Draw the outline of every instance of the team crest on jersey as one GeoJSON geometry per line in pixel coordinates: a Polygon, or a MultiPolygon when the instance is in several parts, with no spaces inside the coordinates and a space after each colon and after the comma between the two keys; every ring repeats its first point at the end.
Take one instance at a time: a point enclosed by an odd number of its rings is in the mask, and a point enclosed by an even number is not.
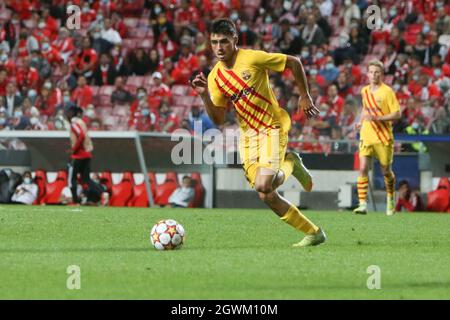
{"type": "Polygon", "coordinates": [[[241,75],[243,79],[247,81],[248,80],[251,78],[251,75],[249,71],[247,70],[246,70],[242,72],[241,75]]]}

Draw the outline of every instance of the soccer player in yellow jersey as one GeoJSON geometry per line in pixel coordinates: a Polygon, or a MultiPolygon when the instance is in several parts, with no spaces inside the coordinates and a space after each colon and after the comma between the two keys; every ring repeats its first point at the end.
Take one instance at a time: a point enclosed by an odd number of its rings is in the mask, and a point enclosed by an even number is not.
{"type": "Polygon", "coordinates": [[[394,197],[395,177],[391,167],[393,159],[394,145],[394,139],[392,129],[392,122],[401,118],[401,114],[398,101],[394,92],[390,87],[382,82],[384,69],[383,62],[376,60],[369,62],[368,71],[368,76],[370,84],[362,88],[361,93],[363,105],[363,109],[360,121],[356,128],[360,130],[360,145],[359,149],[360,165],[359,176],[357,180],[359,207],[353,211],[357,214],[367,214],[367,204],[366,200],[368,188],[368,172],[370,159],[374,157],[378,159],[384,179],[387,195],[387,204],[386,215],[393,215],[395,211],[394,197]]]}
{"type": "Polygon", "coordinates": [[[269,84],[268,71],[281,72],[289,68],[294,76],[301,95],[298,107],[303,109],[308,118],[316,116],[319,110],[314,106],[307,87],[306,77],[300,60],[295,57],[277,53],[267,53],[262,51],[242,49],[236,46],[238,39],[235,25],[229,19],[220,19],[212,22],[210,40],[212,49],[218,61],[207,77],[201,73],[192,80],[191,84],[201,97],[210,118],[218,125],[224,123],[227,103],[232,103],[236,111],[241,130],[239,146],[241,159],[246,177],[250,184],[258,192],[260,199],[284,221],[306,234],[304,238],[293,246],[302,247],[321,244],[326,240],[325,233],[301,213],[297,207],[279,195],[276,189],[292,174],[301,184],[306,191],[312,190],[312,178],[298,154],[285,152],[291,123],[288,113],[280,107],[269,84]]]}

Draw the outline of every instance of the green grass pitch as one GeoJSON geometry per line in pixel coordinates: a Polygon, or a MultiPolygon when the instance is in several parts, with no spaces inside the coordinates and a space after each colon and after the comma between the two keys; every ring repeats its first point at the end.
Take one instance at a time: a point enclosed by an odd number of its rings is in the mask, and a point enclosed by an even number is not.
{"type": "Polygon", "coordinates": [[[420,299],[450,299],[450,215],[425,213],[411,214],[402,213],[392,217],[379,213],[370,213],[366,216],[355,216],[348,212],[328,212],[306,211],[307,216],[325,229],[329,242],[320,246],[306,249],[292,248],[291,244],[300,240],[302,235],[280,220],[268,210],[182,209],[160,209],[69,207],[31,207],[2,205],[0,209],[0,299],[420,299]],[[153,224],[163,218],[174,218],[185,227],[187,234],[182,250],[159,252],[150,247],[149,232],[153,224]],[[69,265],[78,265],[81,271],[81,290],[69,290],[66,286],[69,265]],[[381,289],[367,289],[367,280],[371,276],[366,269],[373,264],[380,267],[381,289]]]}

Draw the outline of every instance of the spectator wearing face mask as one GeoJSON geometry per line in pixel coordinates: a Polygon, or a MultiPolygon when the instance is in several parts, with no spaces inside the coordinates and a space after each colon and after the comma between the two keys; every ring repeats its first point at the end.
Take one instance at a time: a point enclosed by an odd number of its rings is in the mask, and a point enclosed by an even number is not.
{"type": "Polygon", "coordinates": [[[193,200],[195,192],[192,186],[192,179],[188,176],[184,176],[182,180],[182,185],[175,190],[171,195],[169,198],[169,205],[167,206],[174,208],[187,208],[192,200],[193,200]]]}
{"type": "Polygon", "coordinates": [[[319,74],[324,77],[326,81],[328,84],[334,82],[337,78],[339,74],[339,70],[335,65],[332,57],[330,56],[329,56],[325,65],[320,69],[319,74]]]}
{"type": "Polygon", "coordinates": [[[51,71],[51,66],[48,60],[44,57],[42,52],[37,50],[32,52],[30,62],[30,66],[36,70],[38,74],[41,79],[47,78],[51,75],[52,69],[51,71]]]}
{"type": "Polygon", "coordinates": [[[36,100],[34,104],[40,111],[42,115],[49,116],[53,116],[55,112],[57,105],[60,105],[62,102],[62,94],[60,88],[54,88],[50,80],[47,80],[43,85],[41,90],[41,94],[36,100]]]}
{"type": "Polygon", "coordinates": [[[23,183],[17,186],[15,191],[12,196],[11,201],[13,203],[19,204],[32,205],[37,198],[38,194],[38,185],[33,182],[32,175],[30,171],[26,171],[23,175],[23,183]]]}
{"type": "Polygon", "coordinates": [[[53,47],[49,41],[44,41],[41,46],[42,52],[43,57],[47,60],[50,65],[55,66],[60,64],[64,62],[64,61],[61,54],[59,50],[53,47]]]}
{"type": "Polygon", "coordinates": [[[149,108],[148,104],[146,99],[139,99],[138,106],[136,110],[130,114],[129,127],[130,130],[134,130],[146,132],[152,131],[156,131],[157,126],[158,122],[158,115],[156,111],[149,108]]]}
{"type": "Polygon", "coordinates": [[[15,76],[16,74],[17,68],[15,60],[10,57],[7,52],[3,51],[0,55],[0,68],[1,70],[5,70],[10,77],[15,76]]]}
{"type": "Polygon", "coordinates": [[[23,112],[22,107],[17,107],[16,109],[15,107],[13,114],[8,123],[9,127],[15,130],[25,130],[26,128],[30,126],[29,118],[25,116],[24,116],[23,112]]]}

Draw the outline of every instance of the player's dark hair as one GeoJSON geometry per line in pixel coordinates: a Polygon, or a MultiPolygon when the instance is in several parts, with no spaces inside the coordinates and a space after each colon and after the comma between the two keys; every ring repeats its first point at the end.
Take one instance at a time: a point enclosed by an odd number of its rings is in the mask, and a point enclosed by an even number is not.
{"type": "Polygon", "coordinates": [[[222,18],[221,19],[217,19],[213,21],[210,29],[210,33],[213,34],[222,34],[228,36],[233,36],[237,35],[237,30],[235,25],[230,19],[222,18]]]}

